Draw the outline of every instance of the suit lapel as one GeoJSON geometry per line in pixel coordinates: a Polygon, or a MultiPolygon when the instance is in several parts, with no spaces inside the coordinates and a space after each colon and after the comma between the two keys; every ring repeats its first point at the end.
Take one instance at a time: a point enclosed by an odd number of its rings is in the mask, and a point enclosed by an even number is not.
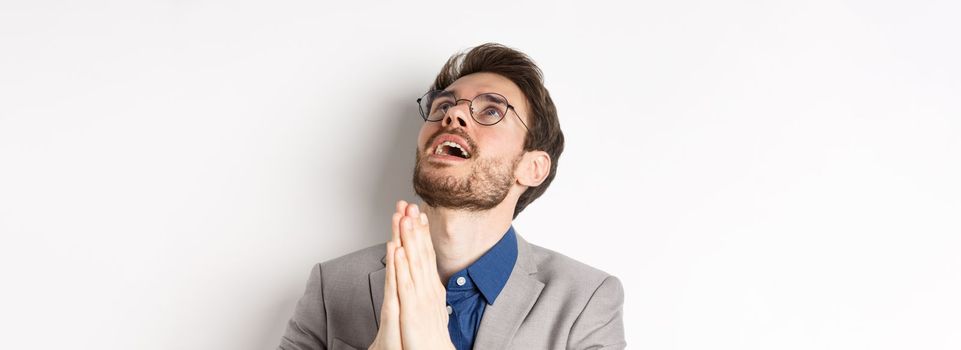
{"type": "Polygon", "coordinates": [[[370,273],[369,278],[371,297],[376,325],[379,329],[380,321],[379,317],[380,317],[384,294],[386,267],[386,256],[381,260],[385,267],[370,273]]]}
{"type": "Polygon", "coordinates": [[[527,242],[517,234],[518,258],[509,278],[494,304],[486,306],[475,340],[474,349],[506,349],[518,328],[530,311],[545,285],[532,277],[537,272],[537,268],[530,253],[530,248],[527,242]]]}

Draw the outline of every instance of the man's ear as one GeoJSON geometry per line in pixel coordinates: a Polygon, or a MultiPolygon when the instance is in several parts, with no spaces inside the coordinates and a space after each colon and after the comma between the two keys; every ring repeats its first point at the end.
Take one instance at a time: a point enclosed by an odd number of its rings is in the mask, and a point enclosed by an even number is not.
{"type": "Polygon", "coordinates": [[[516,170],[515,176],[518,182],[522,185],[530,187],[535,187],[541,184],[547,178],[550,173],[551,165],[551,160],[550,155],[543,151],[536,150],[525,152],[516,170]]]}

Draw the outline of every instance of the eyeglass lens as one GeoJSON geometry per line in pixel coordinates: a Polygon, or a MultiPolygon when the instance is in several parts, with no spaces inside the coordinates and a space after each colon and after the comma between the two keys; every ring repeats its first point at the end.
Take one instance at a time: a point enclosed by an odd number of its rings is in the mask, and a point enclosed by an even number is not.
{"type": "MultiPolygon", "coordinates": [[[[479,123],[485,125],[491,125],[497,123],[507,114],[508,104],[504,97],[495,93],[485,93],[477,96],[468,102],[471,109],[472,117],[479,123]]],[[[438,121],[444,118],[449,109],[453,108],[459,101],[449,91],[437,91],[426,94],[419,102],[422,115],[429,121],[438,121]]]]}

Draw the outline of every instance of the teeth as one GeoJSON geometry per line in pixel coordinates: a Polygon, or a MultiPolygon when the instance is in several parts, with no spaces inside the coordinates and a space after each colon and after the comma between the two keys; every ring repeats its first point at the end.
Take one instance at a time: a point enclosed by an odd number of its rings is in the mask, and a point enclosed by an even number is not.
{"type": "Polygon", "coordinates": [[[470,158],[470,154],[459,145],[451,141],[445,141],[438,145],[435,150],[435,154],[443,154],[443,147],[446,146],[457,148],[466,158],[470,158]]]}

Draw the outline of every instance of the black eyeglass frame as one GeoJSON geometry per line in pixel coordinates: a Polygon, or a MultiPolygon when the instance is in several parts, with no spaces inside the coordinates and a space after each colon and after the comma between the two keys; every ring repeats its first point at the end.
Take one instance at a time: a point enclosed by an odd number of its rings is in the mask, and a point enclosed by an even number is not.
{"type": "MultiPolygon", "coordinates": [[[[515,115],[529,133],[529,128],[516,111],[515,107],[509,103],[507,98],[500,94],[491,92],[489,93],[483,93],[476,96],[472,99],[455,99],[454,106],[460,103],[460,101],[468,101],[468,105],[471,117],[474,121],[481,125],[488,126],[492,126],[497,124],[505,118],[505,116],[503,116],[495,122],[489,124],[485,124],[479,121],[475,115],[473,107],[473,101],[479,97],[485,95],[495,95],[505,101],[508,110],[513,111],[515,115]]],[[[425,112],[420,102],[432,93],[448,92],[450,91],[438,90],[430,90],[421,97],[416,100],[417,106],[420,113],[425,122],[438,122],[444,119],[442,118],[435,120],[428,120],[428,111],[425,112]]]]}

